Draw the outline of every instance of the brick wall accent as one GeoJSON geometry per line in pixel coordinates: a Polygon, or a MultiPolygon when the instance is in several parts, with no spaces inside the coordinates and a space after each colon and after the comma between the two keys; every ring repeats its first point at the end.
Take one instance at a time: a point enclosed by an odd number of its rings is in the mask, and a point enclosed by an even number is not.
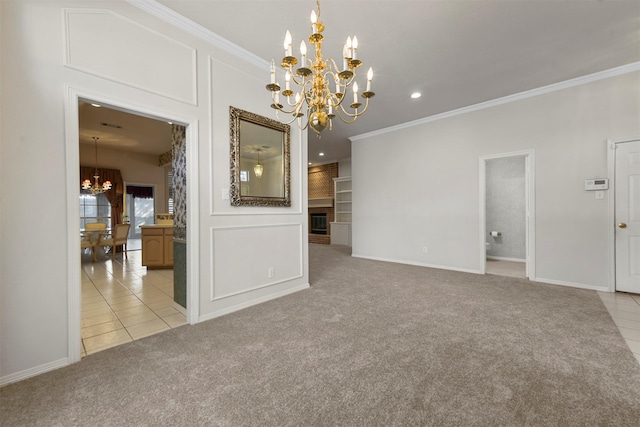
{"type": "Polygon", "coordinates": [[[334,196],[334,187],[333,178],[338,177],[338,163],[331,163],[333,164],[319,165],[321,166],[310,167],[308,171],[308,195],[309,199],[320,198],[328,198],[334,196]]]}
{"type": "MultiPolygon", "coordinates": [[[[309,199],[320,198],[334,198],[334,185],[333,178],[338,177],[338,162],[329,164],[311,167],[308,170],[308,195],[309,199]]],[[[328,226],[326,235],[313,234],[309,233],[309,243],[330,244],[330,222],[335,221],[334,208],[308,208],[309,215],[312,213],[326,213],[328,226]]]]}

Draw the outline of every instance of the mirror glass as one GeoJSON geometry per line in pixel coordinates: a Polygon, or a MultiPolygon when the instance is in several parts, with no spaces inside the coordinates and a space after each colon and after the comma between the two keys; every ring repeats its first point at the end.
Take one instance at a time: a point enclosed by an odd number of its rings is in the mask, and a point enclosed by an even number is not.
{"type": "Polygon", "coordinates": [[[231,178],[230,197],[232,206],[291,206],[290,193],[290,127],[275,120],[242,110],[234,107],[230,107],[231,167],[231,178]]]}

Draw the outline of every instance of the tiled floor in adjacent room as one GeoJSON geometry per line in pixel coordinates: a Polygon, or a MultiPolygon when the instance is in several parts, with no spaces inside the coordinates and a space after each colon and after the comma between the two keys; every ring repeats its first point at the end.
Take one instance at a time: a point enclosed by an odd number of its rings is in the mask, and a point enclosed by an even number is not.
{"type": "Polygon", "coordinates": [[[82,296],[82,331],[83,357],[99,351],[177,327],[186,324],[185,315],[176,310],[173,300],[173,270],[149,270],[141,265],[141,251],[128,251],[128,258],[123,258],[122,254],[118,253],[113,263],[110,255],[99,253],[97,262],[92,263],[90,254],[82,254],[81,292],[82,296]]]}
{"type": "Polygon", "coordinates": [[[638,361],[640,363],[640,295],[618,292],[614,293],[602,292],[598,292],[599,295],[620,332],[622,336],[638,361]]]}
{"type": "Polygon", "coordinates": [[[526,277],[526,262],[517,262],[513,261],[499,260],[491,258],[486,258],[486,274],[491,274],[496,275],[513,277],[522,278],[526,277]]]}

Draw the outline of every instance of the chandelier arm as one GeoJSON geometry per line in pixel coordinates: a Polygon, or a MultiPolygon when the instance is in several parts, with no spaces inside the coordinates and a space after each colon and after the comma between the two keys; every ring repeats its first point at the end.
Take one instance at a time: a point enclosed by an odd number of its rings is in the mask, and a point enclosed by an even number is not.
{"type": "Polygon", "coordinates": [[[335,93],[332,93],[330,97],[330,98],[332,102],[332,106],[337,109],[340,108],[344,108],[342,107],[341,107],[343,102],[346,97],[343,93],[343,95],[344,96],[340,97],[335,96],[335,93]]]}
{"type": "Polygon", "coordinates": [[[290,110],[287,110],[283,108],[278,107],[275,109],[277,114],[277,112],[281,112],[285,114],[293,114],[295,117],[295,113],[296,109],[294,108],[290,110]]]}
{"type": "Polygon", "coordinates": [[[368,107],[370,98],[364,98],[366,99],[364,108],[360,111],[356,110],[356,112],[354,113],[350,113],[345,109],[343,105],[340,105],[338,109],[337,110],[339,114],[338,115],[341,119],[343,121],[346,123],[352,123],[360,116],[365,113],[368,107]],[[340,111],[346,116],[354,119],[351,121],[345,121],[342,116],[341,117],[340,111]]]}
{"type": "Polygon", "coordinates": [[[345,70],[341,70],[336,64],[335,60],[332,58],[328,58],[324,61],[333,65],[333,70],[329,66],[326,74],[331,73],[334,77],[338,77],[339,81],[345,81],[344,86],[347,87],[351,85],[356,78],[357,74],[357,68],[349,67],[345,70]],[[349,79],[345,80],[339,77],[340,71],[350,71],[353,73],[349,79]]]}
{"type": "MultiPolygon", "coordinates": [[[[298,103],[294,102],[292,104],[290,100],[291,96],[287,96],[287,105],[291,107],[292,107],[296,107],[297,108],[298,103]]],[[[294,108],[294,112],[295,110],[295,108],[294,108]]],[[[295,101],[295,97],[294,100],[295,101]]]]}
{"type": "Polygon", "coordinates": [[[305,119],[305,123],[303,127],[301,124],[302,119],[299,116],[298,119],[298,125],[300,129],[304,131],[305,130],[308,128],[309,124],[309,123],[308,119],[305,119]]]}
{"type": "MultiPolygon", "coordinates": [[[[342,84],[341,80],[336,72],[332,70],[328,70],[323,76],[325,79],[325,81],[327,81],[329,76],[333,81],[335,84],[336,82],[337,87],[341,92],[339,93],[344,93],[344,92],[348,86],[348,84],[342,84]]],[[[330,91],[330,88],[329,91],[332,95],[336,94],[330,91]]],[[[329,85],[327,82],[327,86],[329,85]]]]}
{"type": "Polygon", "coordinates": [[[307,81],[306,76],[302,76],[302,80],[300,81],[298,81],[296,77],[300,77],[293,73],[291,73],[291,78],[293,82],[299,86],[303,86],[305,85],[307,81]]]}
{"type": "MultiPolygon", "coordinates": [[[[276,102],[276,93],[278,93],[274,91],[273,93],[272,91],[272,98],[273,102],[272,106],[276,111],[276,112],[280,111],[286,114],[291,114],[295,112],[297,108],[294,108],[290,110],[285,109],[283,105],[278,102],[276,102]]],[[[298,104],[290,104],[287,100],[287,103],[291,106],[295,106],[298,104]]]]}
{"type": "Polygon", "coordinates": [[[360,115],[359,114],[356,116],[351,116],[343,110],[342,112],[339,110],[337,110],[337,114],[334,115],[339,118],[343,123],[350,124],[355,122],[360,115]],[[353,117],[350,119],[346,119],[344,118],[342,113],[346,114],[351,117],[353,117]]]}
{"type": "MultiPolygon", "coordinates": [[[[294,122],[298,117],[297,117],[294,115],[292,119],[289,121],[284,121],[280,119],[278,112],[280,111],[284,112],[284,111],[276,109],[276,117],[281,123],[286,124],[290,124],[294,122]]],[[[289,114],[291,113],[286,113],[289,114]]]]}

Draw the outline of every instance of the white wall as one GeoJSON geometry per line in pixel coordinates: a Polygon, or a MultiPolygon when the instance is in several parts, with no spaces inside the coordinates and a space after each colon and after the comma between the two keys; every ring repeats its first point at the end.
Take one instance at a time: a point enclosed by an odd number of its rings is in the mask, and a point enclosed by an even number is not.
{"type": "Polygon", "coordinates": [[[343,159],[339,160],[338,165],[338,169],[339,177],[346,177],[351,176],[351,158],[347,158],[349,159],[343,159]]]}
{"type": "Polygon", "coordinates": [[[605,200],[595,200],[592,193],[584,191],[584,179],[607,176],[606,140],[640,135],[640,71],[628,73],[512,102],[384,133],[374,134],[352,139],[353,206],[353,255],[476,272],[481,272],[479,208],[479,157],[531,149],[535,150],[535,264],[534,279],[555,283],[599,288],[608,286],[608,198],[612,194],[606,193],[605,200]]]}
{"type": "Polygon", "coordinates": [[[232,207],[220,194],[229,187],[229,105],[270,117],[269,98],[263,86],[269,63],[246,54],[242,58],[202,38],[198,38],[124,1],[26,1],[0,3],[2,58],[0,73],[2,78],[0,172],[0,384],[14,381],[70,363],[79,357],[79,302],[79,247],[74,247],[77,219],[78,162],[77,97],[84,97],[188,125],[187,136],[189,305],[194,323],[308,287],[306,204],[306,136],[291,129],[292,208],[232,207]],[[27,233],[48,244],[35,244],[26,237],[27,233]],[[275,267],[275,278],[268,279],[267,270],[275,267]],[[37,198],[28,192],[37,188],[37,198]]]}

